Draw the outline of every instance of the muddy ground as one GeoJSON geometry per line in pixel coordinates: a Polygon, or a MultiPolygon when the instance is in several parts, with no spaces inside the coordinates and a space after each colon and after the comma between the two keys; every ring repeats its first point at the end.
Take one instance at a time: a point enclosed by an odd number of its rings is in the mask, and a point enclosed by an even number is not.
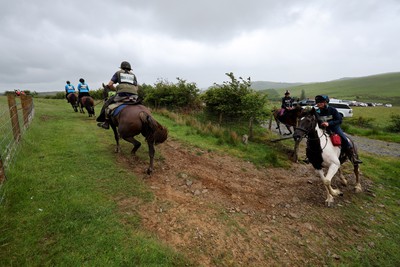
{"type": "MultiPolygon", "coordinates": [[[[143,203],[138,199],[119,199],[119,208],[122,213],[140,213],[144,227],[157,236],[159,240],[184,254],[196,264],[204,266],[296,266],[313,265],[320,266],[330,261],[340,264],[342,260],[338,255],[339,251],[356,247],[360,251],[371,244],[363,244],[361,238],[366,231],[348,223],[343,211],[347,205],[355,205],[353,200],[359,196],[354,193],[354,177],[351,172],[351,164],[346,164],[345,174],[349,181],[349,186],[343,187],[336,178],[333,184],[344,192],[344,196],[335,199],[335,205],[331,208],[325,207],[325,189],[310,165],[298,163],[292,165],[289,169],[273,168],[259,168],[248,162],[229,156],[184,145],[175,140],[169,139],[163,144],[156,147],[160,158],[155,161],[155,173],[149,178],[144,175],[144,168],[148,163],[147,159],[142,161],[118,155],[118,161],[137,174],[141,174],[155,195],[155,200],[149,203],[143,203]]],[[[361,175],[364,194],[369,193],[372,184],[361,175]]]]}

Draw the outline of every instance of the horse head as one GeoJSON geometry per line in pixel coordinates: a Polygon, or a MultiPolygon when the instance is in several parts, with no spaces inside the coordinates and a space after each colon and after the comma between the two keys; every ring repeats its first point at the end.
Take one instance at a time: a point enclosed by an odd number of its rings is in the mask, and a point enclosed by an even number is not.
{"type": "Polygon", "coordinates": [[[299,141],[300,140],[307,135],[313,130],[315,129],[317,122],[317,115],[316,111],[314,107],[310,110],[303,110],[301,114],[298,122],[298,126],[296,127],[294,132],[293,137],[295,141],[299,141]]]}

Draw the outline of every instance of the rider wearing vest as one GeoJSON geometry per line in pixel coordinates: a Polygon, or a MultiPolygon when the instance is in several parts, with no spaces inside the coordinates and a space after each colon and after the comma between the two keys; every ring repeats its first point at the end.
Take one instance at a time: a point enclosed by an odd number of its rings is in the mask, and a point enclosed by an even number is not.
{"type": "Polygon", "coordinates": [[[75,93],[75,89],[73,85],[70,84],[70,81],[66,81],[65,89],[67,102],[69,103],[68,95],[72,93],[75,93]]]}
{"type": "Polygon", "coordinates": [[[105,102],[103,106],[100,114],[96,120],[99,122],[97,125],[105,129],[109,129],[109,120],[108,115],[105,111],[108,106],[113,103],[122,101],[129,98],[137,99],[138,90],[137,81],[135,74],[133,74],[130,63],[126,61],[122,61],[120,68],[121,70],[117,71],[112,77],[108,84],[109,88],[114,88],[114,84],[118,84],[114,90],[116,90],[116,95],[111,97],[105,102]]]}
{"type": "Polygon", "coordinates": [[[328,105],[329,101],[329,97],[325,95],[318,95],[315,97],[315,101],[318,108],[317,110],[318,118],[321,127],[325,128],[331,132],[337,134],[341,137],[341,141],[342,147],[346,154],[352,162],[357,163],[363,163],[358,158],[351,144],[348,140],[346,136],[340,126],[342,122],[342,117],[337,110],[337,109],[328,105]]]}
{"type": "Polygon", "coordinates": [[[90,96],[89,91],[89,87],[85,82],[83,78],[80,78],[79,81],[80,82],[77,87],[78,93],[78,103],[80,103],[80,101],[81,97],[86,96],[90,96]]]}
{"type": "Polygon", "coordinates": [[[284,115],[284,112],[287,110],[293,109],[293,104],[294,100],[291,96],[290,98],[290,94],[289,90],[286,90],[285,95],[282,99],[281,107],[280,116],[284,115]]]}

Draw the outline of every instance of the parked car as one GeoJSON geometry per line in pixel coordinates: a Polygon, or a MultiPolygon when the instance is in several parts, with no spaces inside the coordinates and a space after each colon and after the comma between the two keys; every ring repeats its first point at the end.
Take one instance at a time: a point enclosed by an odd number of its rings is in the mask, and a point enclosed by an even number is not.
{"type": "Polygon", "coordinates": [[[329,105],[336,108],[341,116],[344,117],[353,117],[353,111],[351,107],[348,104],[344,103],[329,103],[329,105]]]}
{"type": "Polygon", "coordinates": [[[313,106],[315,105],[315,101],[311,99],[305,99],[300,101],[297,103],[301,106],[313,106]]]}
{"type": "MultiPolygon", "coordinates": [[[[331,106],[336,108],[341,116],[344,117],[353,117],[353,111],[349,104],[333,100],[333,104],[331,101],[329,104],[331,106]]],[[[315,106],[315,101],[310,99],[305,99],[298,102],[300,105],[301,106],[313,106],[317,108],[316,104],[315,106]]]]}

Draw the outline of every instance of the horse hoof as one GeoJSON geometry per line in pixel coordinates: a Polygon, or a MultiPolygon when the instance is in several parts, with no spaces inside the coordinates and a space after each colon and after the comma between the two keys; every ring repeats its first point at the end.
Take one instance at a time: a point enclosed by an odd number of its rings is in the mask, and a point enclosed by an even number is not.
{"type": "Polygon", "coordinates": [[[148,174],[146,175],[151,175],[152,174],[152,170],[151,169],[147,169],[146,173],[148,174]]]}
{"type": "Polygon", "coordinates": [[[356,185],[355,188],[355,193],[361,193],[362,191],[361,185],[356,185]]]}

